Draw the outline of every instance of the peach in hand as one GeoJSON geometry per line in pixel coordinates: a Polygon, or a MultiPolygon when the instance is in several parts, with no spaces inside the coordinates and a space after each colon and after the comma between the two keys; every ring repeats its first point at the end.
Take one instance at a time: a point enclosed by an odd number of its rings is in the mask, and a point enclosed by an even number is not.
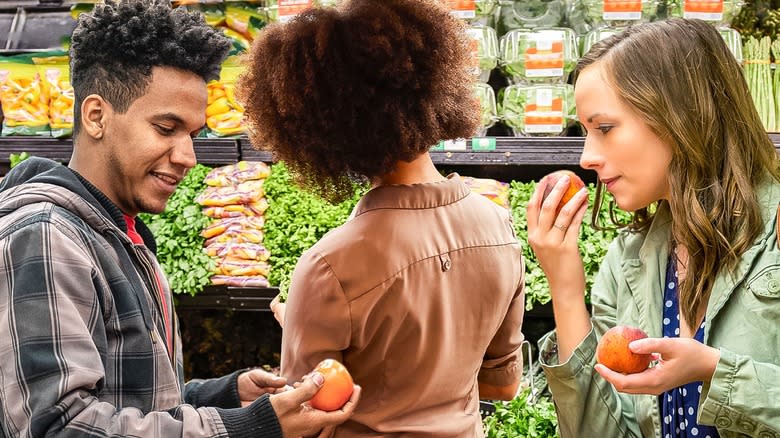
{"type": "Polygon", "coordinates": [[[647,369],[651,361],[651,354],[638,354],[634,353],[629,349],[629,345],[632,341],[648,337],[642,329],[619,325],[607,330],[599,341],[596,352],[597,361],[611,370],[625,374],[639,373],[647,369]]]}
{"type": "Polygon", "coordinates": [[[586,186],[585,185],[581,178],[573,172],[568,170],[558,170],[547,175],[542,181],[544,181],[545,185],[543,196],[543,200],[546,199],[560,178],[565,175],[569,177],[569,185],[563,195],[556,209],[556,213],[560,211],[567,202],[581,189],[586,186]]]}

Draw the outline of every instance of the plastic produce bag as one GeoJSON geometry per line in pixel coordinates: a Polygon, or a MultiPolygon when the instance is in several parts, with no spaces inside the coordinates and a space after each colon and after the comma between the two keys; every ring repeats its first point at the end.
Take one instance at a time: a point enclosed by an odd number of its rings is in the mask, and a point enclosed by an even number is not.
{"type": "Polygon", "coordinates": [[[264,227],[264,216],[245,216],[247,217],[226,218],[213,220],[201,233],[201,236],[205,238],[211,238],[230,231],[240,231],[245,229],[262,230],[264,227]]]}
{"type": "Polygon", "coordinates": [[[30,56],[21,55],[0,59],[0,99],[4,116],[2,131],[3,136],[19,135],[28,136],[49,136],[49,98],[40,78],[38,71],[32,62],[30,56]]]}
{"type": "Polygon", "coordinates": [[[500,64],[502,72],[514,83],[519,84],[550,83],[563,84],[576,66],[577,56],[577,49],[575,35],[571,29],[563,28],[532,30],[520,29],[511,31],[502,37],[500,43],[500,64]]]}
{"type": "Polygon", "coordinates": [[[271,254],[262,244],[248,243],[221,243],[217,242],[205,248],[206,254],[212,257],[224,258],[229,257],[236,259],[264,261],[268,260],[271,254]]]}
{"type": "Polygon", "coordinates": [[[206,247],[216,243],[253,243],[258,244],[262,243],[264,234],[262,230],[254,229],[232,229],[208,239],[204,243],[206,247]]]}
{"type": "Polygon", "coordinates": [[[213,285],[222,285],[234,287],[243,287],[248,288],[252,287],[259,288],[265,288],[269,287],[269,281],[263,276],[242,276],[238,277],[236,276],[216,275],[211,277],[211,281],[213,285]]]}
{"type": "Polygon", "coordinates": [[[40,77],[43,79],[42,84],[49,98],[48,107],[48,118],[52,136],[56,138],[63,138],[72,136],[74,117],[74,93],[69,76],[69,60],[66,54],[62,53],[49,56],[33,56],[32,60],[36,66],[40,77]]]}
{"type": "Polygon", "coordinates": [[[225,4],[225,24],[234,31],[242,35],[250,41],[254,39],[259,31],[266,26],[269,21],[268,11],[264,4],[257,2],[229,2],[225,4]]]}
{"type": "Polygon", "coordinates": [[[244,132],[244,127],[242,123],[244,108],[235,100],[234,89],[236,79],[240,74],[242,68],[235,57],[231,57],[223,64],[219,81],[211,81],[208,85],[208,104],[206,112],[206,123],[209,130],[208,137],[220,137],[237,136],[244,132]]]}
{"type": "Polygon", "coordinates": [[[238,259],[228,257],[216,261],[216,267],[214,272],[216,275],[239,276],[260,276],[267,277],[270,267],[268,263],[262,261],[258,261],[238,259]]]}
{"type": "Polygon", "coordinates": [[[270,174],[270,167],[266,164],[262,162],[239,161],[238,163],[220,167],[213,169],[206,177],[204,181],[208,186],[221,187],[232,186],[246,181],[266,179],[270,174]]]}
{"type": "Polygon", "coordinates": [[[472,192],[486,197],[498,205],[505,208],[509,208],[509,184],[495,180],[469,177],[461,177],[462,180],[472,192]]]}
{"type": "Polygon", "coordinates": [[[569,101],[569,92],[565,85],[551,85],[529,86],[512,85],[503,89],[499,93],[499,100],[501,104],[500,114],[504,124],[511,128],[515,136],[557,136],[563,133],[568,124],[567,117],[570,110],[569,101]]]}
{"type": "Polygon", "coordinates": [[[204,208],[203,212],[206,216],[217,219],[222,218],[232,218],[244,216],[260,216],[267,210],[268,206],[266,198],[262,198],[257,201],[247,204],[240,204],[208,207],[204,208]]]}
{"type": "Polygon", "coordinates": [[[253,180],[246,181],[235,186],[225,187],[208,187],[196,198],[196,202],[203,206],[209,207],[214,206],[226,206],[238,204],[251,204],[260,200],[264,195],[263,184],[264,180],[253,180]]]}

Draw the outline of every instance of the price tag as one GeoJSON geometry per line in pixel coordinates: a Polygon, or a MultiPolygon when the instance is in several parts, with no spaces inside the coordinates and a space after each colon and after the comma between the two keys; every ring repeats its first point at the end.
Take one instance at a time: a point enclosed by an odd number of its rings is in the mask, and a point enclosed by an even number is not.
{"type": "Polygon", "coordinates": [[[683,14],[684,18],[692,18],[710,21],[721,21],[723,18],[723,0],[697,0],[693,1],[687,0],[683,0],[683,14]]]}
{"type": "Polygon", "coordinates": [[[529,36],[529,45],[524,56],[525,60],[526,77],[559,77],[564,75],[563,69],[564,63],[564,32],[560,31],[540,31],[529,36]]]}
{"type": "Polygon", "coordinates": [[[603,16],[604,20],[638,20],[642,18],[642,5],[641,0],[604,0],[603,7],[603,16]]]}
{"type": "Polygon", "coordinates": [[[560,133],[563,129],[563,101],[561,97],[553,97],[553,89],[537,89],[535,99],[525,105],[525,131],[528,133],[560,133]]]}
{"type": "Polygon", "coordinates": [[[471,141],[471,146],[472,150],[477,151],[496,151],[496,137],[474,137],[471,141]]]}
{"type": "Polygon", "coordinates": [[[443,150],[448,151],[463,151],[467,150],[467,143],[466,139],[455,139],[453,140],[447,140],[443,141],[443,150]]]}
{"type": "Polygon", "coordinates": [[[312,0],[278,0],[278,16],[280,22],[286,22],[290,20],[299,13],[312,7],[313,3],[312,0]]]}

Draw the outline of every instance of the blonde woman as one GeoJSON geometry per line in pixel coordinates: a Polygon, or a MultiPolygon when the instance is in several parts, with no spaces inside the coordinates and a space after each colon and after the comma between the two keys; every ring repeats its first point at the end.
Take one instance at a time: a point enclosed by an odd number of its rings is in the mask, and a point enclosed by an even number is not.
{"type": "Polygon", "coordinates": [[[759,119],[739,66],[715,28],[701,21],[674,19],[635,26],[594,46],[579,62],[575,87],[578,116],[587,133],[580,166],[596,172],[601,183],[595,202],[600,205],[604,188],[612,194],[618,207],[634,213],[632,224],[612,243],[591,291],[592,315],[588,313],[583,298],[586,282],[576,239],[587,207],[587,193],[583,189],[556,216],[555,209],[567,181],[560,181],[546,200],[538,190],[528,204],[529,240],[549,280],[557,329],[541,342],[541,358],[558,410],[563,437],[697,437],[780,436],[780,254],[777,226],[780,191],[778,156],[759,119]],[[650,337],[630,344],[635,353],[654,354],[658,362],[642,373],[623,375],[595,363],[596,344],[604,332],[617,324],[642,328],[650,337]]]}

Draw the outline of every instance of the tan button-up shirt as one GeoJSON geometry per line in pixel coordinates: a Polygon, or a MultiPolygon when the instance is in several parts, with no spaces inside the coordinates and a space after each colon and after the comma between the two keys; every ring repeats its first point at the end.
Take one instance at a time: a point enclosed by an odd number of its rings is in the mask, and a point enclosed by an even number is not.
{"type": "Polygon", "coordinates": [[[524,307],[523,282],[524,269],[520,246],[513,232],[510,213],[480,195],[472,194],[455,174],[446,181],[426,184],[383,186],[369,191],[357,205],[352,219],[330,232],[300,258],[293,275],[284,322],[281,365],[283,376],[297,381],[325,358],[334,358],[344,363],[364,392],[353,418],[336,430],[335,437],[417,436],[434,437],[482,437],[477,380],[500,387],[515,382],[522,373],[520,346],[524,338],[520,331],[524,307]]]}

